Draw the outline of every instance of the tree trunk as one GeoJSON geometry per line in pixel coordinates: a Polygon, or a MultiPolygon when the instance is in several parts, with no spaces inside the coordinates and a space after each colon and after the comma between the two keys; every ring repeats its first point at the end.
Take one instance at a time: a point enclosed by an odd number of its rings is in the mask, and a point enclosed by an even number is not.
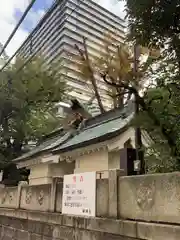
{"type": "Polygon", "coordinates": [[[22,140],[18,139],[14,139],[13,146],[13,153],[14,157],[17,157],[21,155],[22,151],[22,147],[23,143],[22,145],[22,140]]]}
{"type": "Polygon", "coordinates": [[[100,95],[98,89],[96,82],[96,79],[95,81],[94,76],[91,76],[92,80],[92,83],[95,94],[96,100],[97,98],[98,105],[102,114],[103,112],[104,114],[105,110],[102,103],[100,95]]]}
{"type": "Polygon", "coordinates": [[[3,116],[2,125],[4,138],[6,142],[8,151],[12,152],[11,151],[11,143],[9,135],[9,132],[8,119],[6,116],[3,116]]]}
{"type": "MultiPolygon", "coordinates": [[[[143,174],[145,173],[145,169],[144,154],[143,150],[142,137],[141,130],[139,126],[138,125],[135,129],[135,136],[136,152],[136,159],[139,160],[140,160],[140,170],[139,174],[143,174]]],[[[138,99],[135,99],[135,114],[138,118],[139,112],[139,104],[138,99]]]]}
{"type": "Polygon", "coordinates": [[[95,77],[94,78],[94,73],[91,66],[88,53],[86,42],[86,40],[87,39],[83,38],[83,42],[85,51],[85,59],[87,63],[90,74],[90,77],[91,81],[95,94],[95,96],[97,100],[101,113],[104,113],[105,111],[105,110],[102,103],[100,94],[99,93],[95,77]]]}
{"type": "MultiPolygon", "coordinates": [[[[143,174],[145,173],[145,169],[144,156],[142,146],[142,138],[140,125],[135,128],[135,135],[136,153],[136,159],[140,161],[140,169],[139,174],[143,174]]],[[[136,44],[134,47],[134,77],[136,81],[138,70],[138,56],[139,58],[138,51],[138,47],[136,44]]],[[[135,96],[135,114],[137,118],[139,114],[139,104],[138,100],[137,95],[139,96],[137,91],[136,90],[137,94],[135,96]]]]}

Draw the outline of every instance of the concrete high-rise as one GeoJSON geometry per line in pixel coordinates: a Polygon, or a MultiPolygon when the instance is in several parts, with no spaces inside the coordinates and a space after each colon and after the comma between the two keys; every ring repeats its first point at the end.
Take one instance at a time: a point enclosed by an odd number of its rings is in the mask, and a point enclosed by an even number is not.
{"type": "MultiPolygon", "coordinates": [[[[125,23],[122,19],[91,0],[57,0],[41,20],[34,30],[31,33],[23,44],[18,55],[28,58],[32,54],[42,53],[46,60],[46,64],[51,64],[59,59],[63,59],[63,73],[68,85],[71,89],[68,94],[84,103],[91,99],[93,92],[83,80],[81,77],[77,77],[76,73],[78,70],[73,63],[74,59],[70,56],[78,54],[74,47],[75,43],[81,48],[84,36],[87,40],[88,49],[90,54],[95,56],[100,53],[103,45],[104,37],[104,33],[116,33],[114,37],[117,42],[123,42],[124,38],[124,33],[125,23]]],[[[103,82],[100,79],[98,85],[103,102],[106,107],[110,107],[110,99],[107,93],[106,87],[103,82]]]]}

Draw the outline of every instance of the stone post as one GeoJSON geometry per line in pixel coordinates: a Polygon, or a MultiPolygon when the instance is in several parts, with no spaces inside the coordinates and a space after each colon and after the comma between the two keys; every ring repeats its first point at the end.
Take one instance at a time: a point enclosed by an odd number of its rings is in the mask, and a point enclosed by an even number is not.
{"type": "Polygon", "coordinates": [[[56,194],[57,182],[57,178],[53,178],[52,181],[51,187],[50,202],[50,210],[51,212],[55,212],[55,206],[56,194]]]}
{"type": "Polygon", "coordinates": [[[57,188],[57,184],[61,178],[53,178],[52,184],[51,187],[51,193],[50,197],[51,195],[50,204],[50,210],[51,212],[55,212],[56,208],[56,198],[57,188]]]}
{"type": "Polygon", "coordinates": [[[118,177],[120,176],[124,176],[124,171],[120,169],[112,169],[114,170],[109,170],[109,213],[109,217],[114,218],[118,218],[118,177]]]}
{"type": "Polygon", "coordinates": [[[28,185],[28,183],[23,181],[21,181],[20,183],[19,181],[18,188],[17,192],[18,190],[17,195],[16,204],[16,208],[19,209],[20,207],[21,202],[21,198],[22,186],[28,185]]]}

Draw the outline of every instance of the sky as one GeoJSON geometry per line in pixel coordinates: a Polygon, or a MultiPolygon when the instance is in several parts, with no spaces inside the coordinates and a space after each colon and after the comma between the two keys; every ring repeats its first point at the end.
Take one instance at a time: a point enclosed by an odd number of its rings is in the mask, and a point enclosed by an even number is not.
{"type": "MultiPolygon", "coordinates": [[[[51,5],[54,0],[36,0],[36,1],[30,12],[28,14],[24,21],[16,33],[6,50],[6,53],[10,56],[17,50],[29,34],[51,5]]],[[[32,0],[5,0],[2,5],[0,9],[0,43],[4,44],[13,30],[26,8],[31,1],[32,0]]],[[[93,0],[95,1],[99,4],[123,18],[124,18],[125,15],[124,10],[124,4],[122,1],[114,0],[93,0]]]]}

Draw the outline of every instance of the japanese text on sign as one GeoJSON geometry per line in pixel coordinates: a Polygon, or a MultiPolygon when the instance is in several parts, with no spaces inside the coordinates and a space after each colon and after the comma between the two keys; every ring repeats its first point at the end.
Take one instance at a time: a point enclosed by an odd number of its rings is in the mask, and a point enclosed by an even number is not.
{"type": "Polygon", "coordinates": [[[66,175],[64,176],[63,193],[63,201],[62,212],[63,214],[91,216],[95,216],[95,210],[96,190],[96,173],[94,172],[89,172],[85,173],[79,174],[66,175]]]}

